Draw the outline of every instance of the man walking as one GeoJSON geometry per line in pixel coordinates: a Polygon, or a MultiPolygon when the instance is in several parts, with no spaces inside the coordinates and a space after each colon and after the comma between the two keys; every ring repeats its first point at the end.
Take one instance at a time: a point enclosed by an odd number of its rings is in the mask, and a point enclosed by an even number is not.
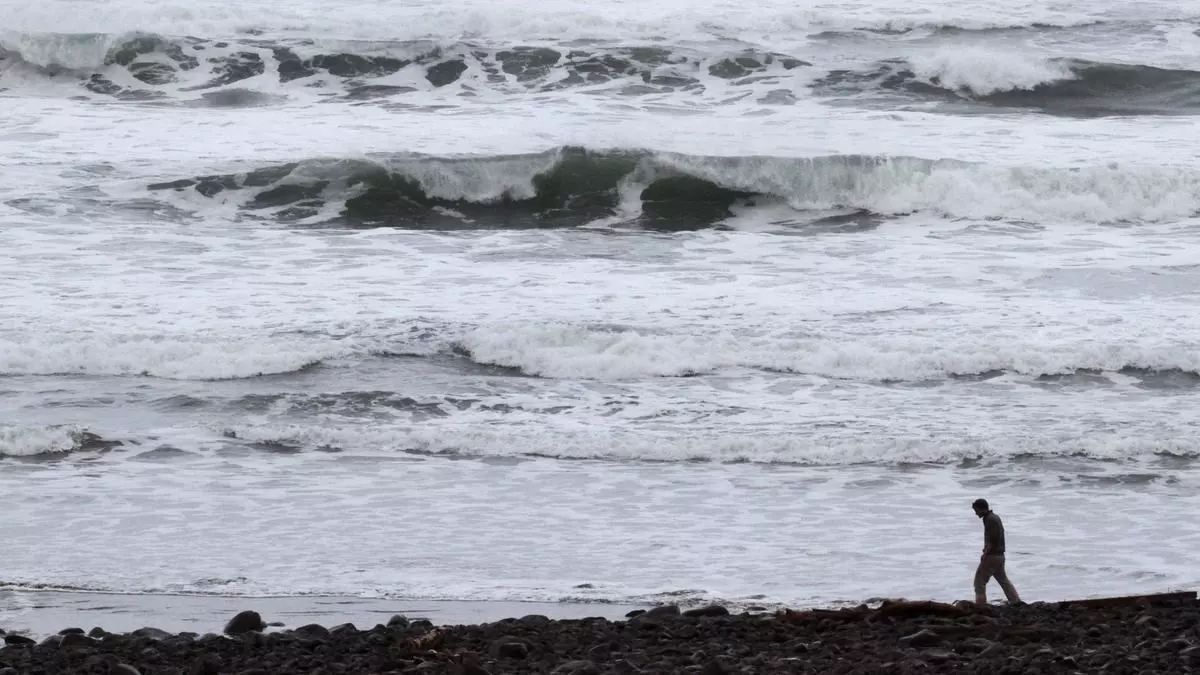
{"type": "Polygon", "coordinates": [[[1004,528],[1000,517],[991,510],[986,499],[976,499],[972,505],[975,514],[982,519],[984,526],[984,547],[974,579],[975,601],[977,605],[987,604],[986,587],[990,579],[994,577],[1004,591],[1009,604],[1017,604],[1021,602],[1016,590],[1008,578],[1005,567],[1005,537],[1004,528]]]}

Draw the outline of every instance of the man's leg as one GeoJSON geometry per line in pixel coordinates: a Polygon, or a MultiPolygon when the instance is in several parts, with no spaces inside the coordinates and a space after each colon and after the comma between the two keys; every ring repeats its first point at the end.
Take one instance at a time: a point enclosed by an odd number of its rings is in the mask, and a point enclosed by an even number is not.
{"type": "Polygon", "coordinates": [[[1014,604],[1021,602],[1020,598],[1015,588],[1007,576],[1005,565],[1005,560],[1003,556],[997,556],[997,561],[993,563],[992,574],[1002,588],[1009,603],[1014,604]]]}
{"type": "Polygon", "coordinates": [[[986,594],[986,587],[988,582],[992,575],[992,573],[987,563],[987,559],[983,558],[980,562],[977,568],[974,579],[975,601],[976,605],[984,605],[987,603],[986,594]]]}

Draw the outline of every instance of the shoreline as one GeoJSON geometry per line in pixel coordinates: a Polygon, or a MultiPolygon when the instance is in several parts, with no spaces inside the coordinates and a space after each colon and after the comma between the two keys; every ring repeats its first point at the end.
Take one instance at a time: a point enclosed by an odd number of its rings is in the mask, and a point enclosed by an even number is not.
{"type": "Polygon", "coordinates": [[[611,603],[441,600],[414,600],[344,596],[247,596],[151,593],[118,593],[88,590],[0,588],[0,629],[25,634],[41,639],[70,627],[90,628],[96,626],[112,632],[125,633],[149,626],[170,632],[220,633],[230,617],[243,610],[253,609],[273,623],[284,625],[268,627],[273,630],[313,623],[332,625],[347,623],[364,626],[386,623],[392,616],[403,615],[411,619],[425,619],[437,625],[480,624],[529,615],[542,615],[552,619],[580,619],[589,617],[622,618],[629,612],[650,607],[645,605],[611,603]]]}
{"type": "MultiPolygon", "coordinates": [[[[0,615],[0,631],[6,644],[0,651],[0,675],[33,672],[161,675],[180,673],[263,675],[270,673],[442,673],[458,675],[499,675],[503,673],[549,673],[563,675],[697,672],[706,675],[729,673],[865,673],[1132,672],[1200,672],[1200,600],[1191,592],[1044,602],[1015,606],[888,600],[876,606],[734,614],[718,605],[683,610],[675,604],[631,611],[631,615],[612,618],[622,607],[563,603],[408,603],[396,600],[348,602],[346,598],[329,598],[328,614],[289,614],[278,598],[221,598],[244,609],[225,615],[223,628],[200,635],[200,630],[168,631],[156,626],[120,631],[102,627],[87,629],[71,604],[33,605],[25,615],[44,628],[51,621],[65,621],[41,640],[12,632],[12,624],[0,615]],[[413,614],[385,616],[379,612],[408,605],[413,614]],[[556,618],[529,610],[556,611],[556,618]],[[481,623],[456,623],[473,616],[481,623]],[[355,615],[368,620],[347,623],[355,615]]],[[[188,601],[166,603],[179,612],[211,596],[153,596],[188,601]]],[[[94,610],[121,614],[119,607],[97,604],[94,610]]],[[[128,596],[87,594],[107,601],[128,596]]]]}

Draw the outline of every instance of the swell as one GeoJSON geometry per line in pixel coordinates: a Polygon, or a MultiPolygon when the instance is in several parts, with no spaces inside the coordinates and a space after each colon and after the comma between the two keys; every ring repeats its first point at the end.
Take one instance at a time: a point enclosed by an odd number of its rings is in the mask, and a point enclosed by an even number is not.
{"type": "Polygon", "coordinates": [[[922,101],[963,102],[991,107],[1030,109],[1050,114],[1081,117],[1119,115],[1192,115],[1200,113],[1200,71],[1163,68],[1146,65],[1093,62],[1075,59],[1027,59],[1007,54],[985,52],[968,54],[942,53],[923,60],[894,59],[882,62],[870,69],[833,71],[810,86],[818,95],[837,96],[882,93],[898,94],[922,101]]]}
{"type": "Polygon", "coordinates": [[[490,90],[505,94],[540,93],[576,88],[606,91],[626,98],[676,92],[702,93],[706,86],[751,86],[769,101],[784,102],[791,89],[771,89],[794,70],[810,64],[787,54],[753,49],[717,49],[713,52],[673,46],[610,46],[559,48],[516,44],[502,48],[430,41],[316,43],[311,40],[269,40],[253,37],[225,40],[134,33],[127,35],[91,34],[63,35],[17,34],[0,39],[0,85],[6,67],[25,71],[47,80],[74,80],[83,94],[132,101],[190,100],[213,105],[250,105],[270,103],[281,94],[334,96],[353,101],[391,98],[415,92],[448,89],[464,99],[477,98],[479,91],[490,90]],[[233,89],[238,94],[221,96],[221,92],[233,89]]]}
{"type": "Polygon", "coordinates": [[[428,229],[484,229],[574,227],[589,224],[618,224],[665,230],[685,230],[715,226],[746,207],[782,202],[803,213],[844,210],[860,217],[905,215],[920,212],[951,218],[1001,219],[1024,222],[1067,221],[1127,223],[1180,219],[1200,212],[1200,171],[1189,167],[1124,167],[1114,164],[1085,168],[1000,167],[956,161],[897,156],[841,155],[810,157],[704,156],[631,149],[596,150],[578,147],[563,147],[535,154],[445,157],[400,153],[348,159],[318,158],[246,171],[175,179],[144,186],[149,194],[181,211],[202,214],[208,205],[236,203],[238,216],[244,220],[329,226],[428,229]]]}

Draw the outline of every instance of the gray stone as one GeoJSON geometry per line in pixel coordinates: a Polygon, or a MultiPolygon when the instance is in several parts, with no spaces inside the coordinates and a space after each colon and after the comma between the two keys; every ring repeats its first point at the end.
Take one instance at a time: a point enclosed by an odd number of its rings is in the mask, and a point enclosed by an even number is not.
{"type": "Polygon", "coordinates": [[[37,644],[35,640],[24,635],[12,634],[8,634],[4,636],[4,642],[8,645],[25,646],[37,644]]]}

